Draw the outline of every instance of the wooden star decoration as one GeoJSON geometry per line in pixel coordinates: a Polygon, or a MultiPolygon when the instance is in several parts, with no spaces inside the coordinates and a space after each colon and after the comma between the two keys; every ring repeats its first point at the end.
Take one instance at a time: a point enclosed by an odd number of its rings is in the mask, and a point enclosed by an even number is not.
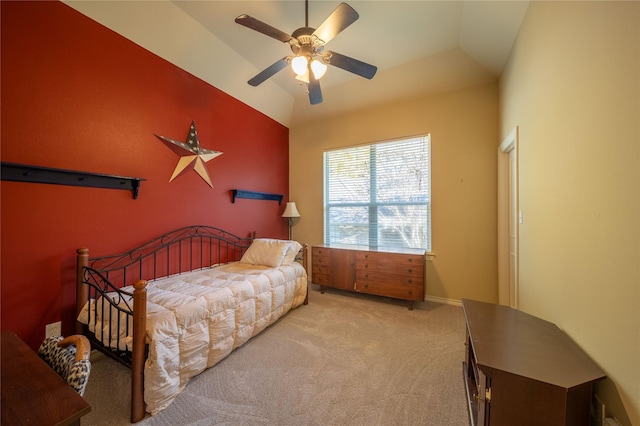
{"type": "Polygon", "coordinates": [[[169,181],[170,182],[188,171],[195,170],[208,185],[213,188],[205,163],[223,154],[223,152],[204,149],[200,147],[199,141],[196,129],[195,121],[192,122],[186,142],[181,142],[162,136],[153,134],[158,138],[168,147],[180,157],[180,159],[169,181]]]}

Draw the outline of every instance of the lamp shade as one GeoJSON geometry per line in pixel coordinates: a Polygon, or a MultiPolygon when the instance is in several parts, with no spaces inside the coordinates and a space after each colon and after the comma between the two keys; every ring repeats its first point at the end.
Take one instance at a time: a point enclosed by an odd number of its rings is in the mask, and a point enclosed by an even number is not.
{"type": "Polygon", "coordinates": [[[297,209],[295,202],[287,202],[285,210],[281,217],[283,217],[287,218],[300,217],[300,215],[297,209]]]}
{"type": "Polygon", "coordinates": [[[320,61],[316,59],[314,59],[311,63],[311,68],[315,78],[318,80],[324,75],[327,69],[327,65],[320,61]]]}
{"type": "Polygon", "coordinates": [[[291,62],[291,66],[294,71],[297,75],[302,75],[306,73],[307,71],[308,60],[307,57],[303,56],[296,56],[291,62]]]}

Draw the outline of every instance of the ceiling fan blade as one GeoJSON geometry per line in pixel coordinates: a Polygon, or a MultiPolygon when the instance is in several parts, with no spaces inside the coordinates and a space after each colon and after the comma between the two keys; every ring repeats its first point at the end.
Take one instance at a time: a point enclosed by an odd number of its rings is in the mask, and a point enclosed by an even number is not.
{"type": "Polygon", "coordinates": [[[234,21],[239,24],[259,32],[282,42],[287,43],[294,37],[265,23],[257,19],[245,14],[238,16],[234,21]]]}
{"type": "Polygon", "coordinates": [[[373,78],[377,71],[377,67],[355,59],[335,52],[325,52],[325,62],[329,64],[363,77],[369,79],[373,78]]]}
{"type": "Polygon", "coordinates": [[[345,3],[341,3],[331,14],[312,34],[316,36],[326,44],[331,40],[339,33],[358,19],[359,15],[352,7],[345,3]]]}
{"type": "Polygon", "coordinates": [[[258,74],[248,81],[248,85],[249,84],[253,86],[257,86],[286,67],[289,64],[288,57],[284,57],[273,64],[258,74]]]}
{"type": "Polygon", "coordinates": [[[309,100],[311,105],[314,105],[322,103],[323,99],[320,85],[319,80],[316,79],[311,71],[309,74],[309,85],[308,83],[309,100]]]}

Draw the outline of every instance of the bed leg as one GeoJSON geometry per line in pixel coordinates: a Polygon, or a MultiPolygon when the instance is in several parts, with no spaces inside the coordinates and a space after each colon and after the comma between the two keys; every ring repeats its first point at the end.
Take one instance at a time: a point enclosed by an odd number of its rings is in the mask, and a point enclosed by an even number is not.
{"type": "Polygon", "coordinates": [[[144,394],[144,367],[146,355],[146,314],[147,308],[146,304],[147,290],[146,291],[147,281],[141,280],[134,284],[133,303],[133,311],[134,315],[133,324],[132,373],[131,404],[131,422],[134,423],[143,419],[145,415],[144,394]]]}
{"type": "Polygon", "coordinates": [[[76,288],[76,313],[75,318],[76,318],[75,326],[76,334],[80,334],[85,335],[84,331],[85,325],[76,320],[78,316],[84,305],[84,304],[88,302],[89,292],[88,286],[83,284],[84,278],[84,268],[88,266],[89,252],[88,248],[79,248],[77,251],[76,288]]]}

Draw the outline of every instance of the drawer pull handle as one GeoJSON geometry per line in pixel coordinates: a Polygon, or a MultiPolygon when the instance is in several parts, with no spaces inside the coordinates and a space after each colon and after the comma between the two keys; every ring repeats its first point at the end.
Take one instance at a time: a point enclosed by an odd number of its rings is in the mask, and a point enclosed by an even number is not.
{"type": "Polygon", "coordinates": [[[409,279],[408,282],[410,284],[412,284],[412,279],[409,279]]]}
{"type": "Polygon", "coordinates": [[[408,269],[408,272],[411,273],[412,273],[412,269],[408,269]]]}

